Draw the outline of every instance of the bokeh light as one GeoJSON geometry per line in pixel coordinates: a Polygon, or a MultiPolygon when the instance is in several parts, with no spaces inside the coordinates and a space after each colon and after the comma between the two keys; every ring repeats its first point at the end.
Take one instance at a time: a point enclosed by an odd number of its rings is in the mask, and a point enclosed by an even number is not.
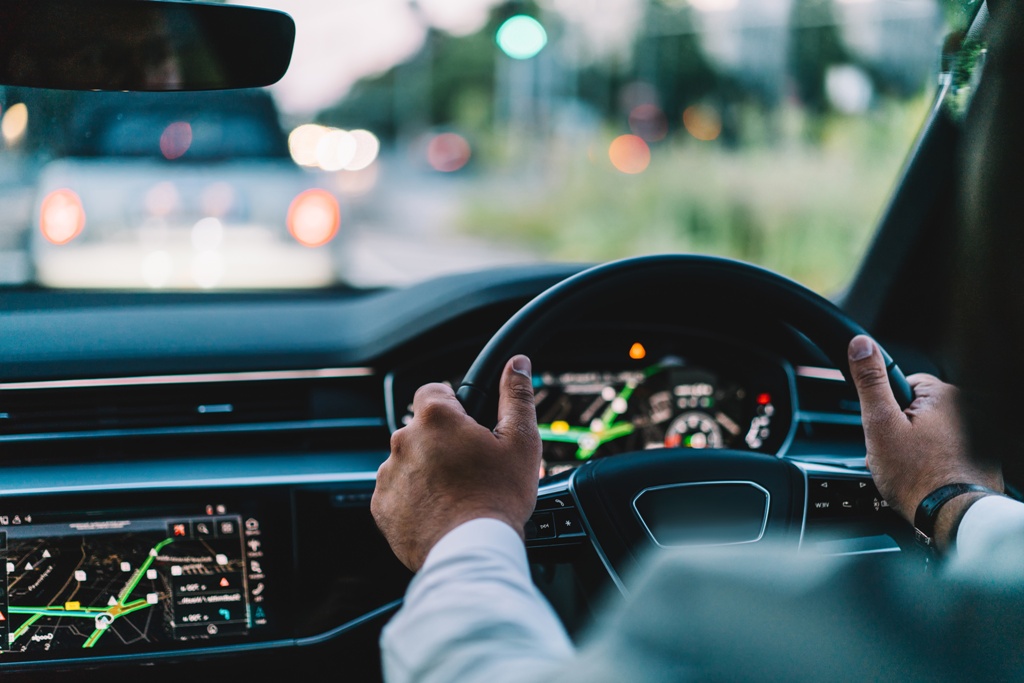
{"type": "Polygon", "coordinates": [[[377,158],[380,150],[380,143],[378,139],[372,132],[366,130],[356,129],[350,133],[355,142],[356,146],[355,152],[352,158],[345,167],[345,170],[352,171],[359,171],[364,169],[371,165],[377,158]]]}
{"type": "Polygon", "coordinates": [[[513,59],[524,60],[534,57],[547,45],[547,34],[543,26],[535,18],[525,15],[516,15],[506,20],[499,28],[496,35],[497,44],[504,53],[513,59]]]}
{"type": "Polygon", "coordinates": [[[340,210],[337,200],[326,190],[315,188],[300,193],[289,206],[286,223],[289,231],[300,244],[309,247],[317,247],[329,243],[337,234],[340,224],[340,210]]]}
{"type": "Polygon", "coordinates": [[[166,181],[155,184],[148,189],[144,197],[144,204],[149,214],[154,217],[159,218],[167,217],[178,208],[180,200],[178,189],[172,182],[166,181]]]}
{"type": "Polygon", "coordinates": [[[663,140],[666,136],[668,131],[667,119],[661,108],[654,104],[646,103],[638,105],[632,109],[629,115],[629,125],[632,132],[646,141],[651,142],[663,140]]]}
{"type": "Polygon", "coordinates": [[[143,278],[148,286],[152,288],[161,288],[167,285],[171,278],[174,266],[172,257],[168,252],[161,250],[157,250],[146,255],[141,264],[143,278]]]}
{"type": "Polygon", "coordinates": [[[721,118],[715,109],[706,105],[692,105],[683,111],[682,118],[685,129],[695,138],[702,141],[712,141],[718,138],[722,129],[721,118]]]}
{"type": "Polygon", "coordinates": [[[314,124],[303,124],[292,130],[288,138],[289,151],[293,160],[299,165],[331,172],[344,170],[349,171],[360,171],[370,166],[378,157],[380,150],[380,142],[376,135],[367,130],[354,130],[350,131],[314,124]]]}
{"type": "Polygon", "coordinates": [[[315,124],[305,124],[297,127],[290,133],[288,139],[289,150],[294,162],[302,166],[313,167],[318,166],[317,157],[317,147],[320,141],[331,129],[315,124]]]}
{"type": "Polygon", "coordinates": [[[225,267],[223,255],[216,251],[203,251],[196,254],[192,260],[192,278],[201,289],[209,289],[216,287],[224,275],[225,267]]]}
{"type": "Polygon", "coordinates": [[[57,245],[65,245],[81,233],[85,226],[86,216],[82,203],[78,195],[70,189],[57,189],[49,194],[43,199],[40,208],[40,228],[43,235],[50,243],[57,245]]]}
{"type": "Polygon", "coordinates": [[[620,172],[628,174],[639,174],[648,168],[651,158],[650,149],[644,140],[637,135],[627,134],[615,138],[609,147],[609,157],[613,166],[620,172]]]}
{"type": "Polygon", "coordinates": [[[210,184],[202,190],[200,197],[200,205],[205,216],[222,217],[228,214],[235,204],[236,195],[234,186],[227,182],[221,181],[210,184]]]}
{"type": "Polygon", "coordinates": [[[161,152],[166,159],[171,160],[177,159],[183,156],[188,150],[192,142],[192,130],[190,124],[186,122],[180,121],[169,124],[160,136],[160,148],[161,152]]]}
{"type": "Polygon", "coordinates": [[[316,148],[317,165],[323,170],[331,172],[343,170],[355,157],[357,146],[356,139],[347,131],[334,129],[327,132],[319,141],[316,148]]]}
{"type": "Polygon", "coordinates": [[[28,122],[28,107],[23,103],[17,103],[10,106],[0,119],[0,132],[7,144],[14,144],[23,136],[27,128],[28,122]]]}
{"type": "Polygon", "coordinates": [[[196,222],[192,228],[191,237],[191,241],[194,248],[199,251],[215,250],[221,246],[224,235],[223,223],[215,217],[205,217],[196,222]]]}
{"type": "Polygon", "coordinates": [[[468,141],[463,137],[455,133],[442,133],[432,137],[427,146],[427,162],[436,170],[442,172],[454,172],[464,167],[470,159],[472,152],[468,141]]]}

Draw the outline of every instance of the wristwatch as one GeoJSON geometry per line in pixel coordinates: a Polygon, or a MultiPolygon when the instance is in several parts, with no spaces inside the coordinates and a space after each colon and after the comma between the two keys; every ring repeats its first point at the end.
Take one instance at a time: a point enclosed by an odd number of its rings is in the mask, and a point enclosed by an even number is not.
{"type": "Polygon", "coordinates": [[[934,532],[936,519],[940,510],[946,503],[954,498],[967,493],[978,492],[999,495],[996,491],[980,485],[963,483],[955,483],[941,486],[925,497],[917,508],[914,520],[915,536],[918,543],[930,549],[935,548],[934,532]]]}

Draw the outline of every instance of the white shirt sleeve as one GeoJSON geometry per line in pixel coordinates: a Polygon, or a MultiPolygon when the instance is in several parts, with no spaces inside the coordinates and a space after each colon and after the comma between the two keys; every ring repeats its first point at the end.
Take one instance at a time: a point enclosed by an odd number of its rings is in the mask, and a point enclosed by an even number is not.
{"type": "Polygon", "coordinates": [[[1005,570],[1016,576],[1020,575],[1020,567],[1024,566],[1024,503],[1002,496],[985,496],[970,506],[960,522],[956,538],[956,555],[952,563],[954,571],[982,571],[986,574],[999,573],[1005,570]]]}
{"type": "Polygon", "coordinates": [[[540,680],[574,656],[574,648],[557,616],[531,580],[525,550],[519,535],[508,525],[495,519],[478,519],[463,524],[446,534],[431,550],[423,566],[409,586],[402,608],[385,628],[380,639],[385,680],[391,683],[495,683],[540,680]]]}

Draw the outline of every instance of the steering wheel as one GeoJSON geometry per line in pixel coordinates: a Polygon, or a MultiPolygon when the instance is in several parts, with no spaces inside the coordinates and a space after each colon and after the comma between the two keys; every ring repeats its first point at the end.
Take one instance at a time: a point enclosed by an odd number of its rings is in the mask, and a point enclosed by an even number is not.
{"type": "MultiPolygon", "coordinates": [[[[798,540],[804,518],[807,481],[803,472],[789,460],[746,451],[644,450],[593,461],[573,472],[568,488],[586,531],[614,577],[628,572],[643,547],[702,544],[727,544],[752,542],[767,538],[782,542],[798,540]],[[696,527],[689,522],[696,517],[703,521],[696,527]]],[[[486,426],[493,426],[496,390],[505,362],[516,353],[533,353],[554,331],[577,318],[588,304],[614,296],[640,296],[645,292],[715,291],[721,299],[747,305],[755,292],[760,311],[806,335],[849,380],[847,353],[849,340],[866,331],[826,299],[795,282],[762,268],[729,259],[692,255],[659,255],[626,259],[593,267],[554,285],[524,306],[496,332],[474,361],[456,394],[470,416],[486,426]]],[[[881,350],[897,403],[906,409],[914,395],[903,373],[885,350],[881,350]]]]}

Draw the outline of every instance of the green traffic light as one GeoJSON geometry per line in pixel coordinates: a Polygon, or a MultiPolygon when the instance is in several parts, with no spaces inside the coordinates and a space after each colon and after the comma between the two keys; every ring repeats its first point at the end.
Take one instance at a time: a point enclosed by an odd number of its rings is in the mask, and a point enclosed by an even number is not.
{"type": "Polygon", "coordinates": [[[529,59],[537,55],[545,46],[547,42],[547,35],[543,26],[535,18],[525,15],[516,15],[506,20],[499,28],[496,35],[496,41],[499,47],[505,54],[514,59],[521,60],[529,59]]]}

